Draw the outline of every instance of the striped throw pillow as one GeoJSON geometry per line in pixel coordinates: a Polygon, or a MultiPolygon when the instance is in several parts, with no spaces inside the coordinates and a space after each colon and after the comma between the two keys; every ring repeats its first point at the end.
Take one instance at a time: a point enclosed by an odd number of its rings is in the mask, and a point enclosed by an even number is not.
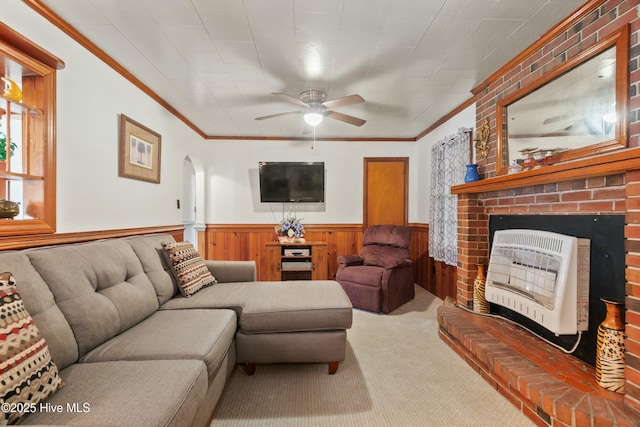
{"type": "Polygon", "coordinates": [[[11,273],[1,273],[0,278],[0,404],[6,404],[7,411],[0,411],[0,424],[11,424],[27,413],[32,412],[38,408],[38,404],[56,392],[62,385],[62,381],[59,375],[57,367],[51,359],[47,344],[26,309],[15,285],[15,281],[11,273]]]}
{"type": "Polygon", "coordinates": [[[163,248],[169,262],[171,272],[177,282],[178,288],[183,296],[188,297],[194,294],[204,287],[209,286],[217,282],[215,278],[210,272],[199,255],[197,251],[191,243],[185,241],[183,242],[166,242],[162,243],[163,248]]]}

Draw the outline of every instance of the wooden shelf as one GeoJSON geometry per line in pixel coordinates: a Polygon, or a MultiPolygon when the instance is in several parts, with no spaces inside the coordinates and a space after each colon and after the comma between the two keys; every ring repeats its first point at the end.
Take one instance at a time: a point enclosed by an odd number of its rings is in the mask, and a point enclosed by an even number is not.
{"type": "Polygon", "coordinates": [[[44,178],[45,177],[26,174],[10,172],[6,171],[0,171],[0,179],[5,179],[21,181],[28,180],[43,180],[44,178]]]}
{"type": "Polygon", "coordinates": [[[15,144],[20,155],[8,159],[8,163],[21,168],[3,167],[0,171],[0,198],[4,198],[21,204],[24,213],[10,221],[0,221],[0,236],[23,236],[55,233],[56,216],[56,72],[63,64],[58,59],[0,22],[0,63],[11,69],[11,77],[19,84],[23,98],[18,102],[0,94],[0,115],[2,119],[2,132],[15,144]]]}
{"type": "Polygon", "coordinates": [[[267,269],[266,280],[326,280],[328,276],[327,242],[308,241],[303,243],[292,243],[270,242],[266,243],[267,255],[267,269]],[[309,255],[285,255],[285,249],[290,249],[293,248],[303,248],[308,250],[309,255]],[[297,262],[306,264],[304,267],[292,265],[285,267],[283,264],[288,261],[290,265],[297,262]]]}
{"type": "MultiPolygon", "coordinates": [[[[4,96],[0,95],[0,100],[6,101],[10,103],[11,113],[22,113],[26,111],[34,115],[42,115],[43,111],[40,109],[21,102],[17,102],[11,99],[4,96]]],[[[0,107],[0,115],[6,114],[6,110],[0,107]]]]}
{"type": "Polygon", "coordinates": [[[543,167],[539,169],[504,175],[479,180],[474,182],[456,185],[451,187],[451,194],[470,194],[536,185],[540,185],[586,178],[624,173],[630,170],[640,169],[640,148],[631,148],[615,152],[543,167]]]}

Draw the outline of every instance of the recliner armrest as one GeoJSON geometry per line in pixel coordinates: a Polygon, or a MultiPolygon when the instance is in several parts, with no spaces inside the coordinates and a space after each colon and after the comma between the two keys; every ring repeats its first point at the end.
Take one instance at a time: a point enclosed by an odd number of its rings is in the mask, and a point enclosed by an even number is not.
{"type": "Polygon", "coordinates": [[[239,282],[249,282],[256,281],[257,276],[256,271],[256,265],[255,261],[231,261],[209,260],[203,260],[209,270],[220,283],[239,282]]]}
{"type": "Polygon", "coordinates": [[[363,258],[358,255],[340,255],[337,260],[339,264],[346,265],[362,265],[363,263],[363,258]]]}
{"type": "Polygon", "coordinates": [[[411,266],[412,264],[413,263],[411,259],[388,259],[390,260],[385,260],[385,261],[382,266],[386,269],[390,269],[400,267],[411,266]]]}

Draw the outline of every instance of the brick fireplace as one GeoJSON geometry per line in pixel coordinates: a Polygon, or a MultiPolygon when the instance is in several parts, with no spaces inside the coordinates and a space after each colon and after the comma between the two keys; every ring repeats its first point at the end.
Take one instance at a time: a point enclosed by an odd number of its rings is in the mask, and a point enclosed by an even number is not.
{"type": "Polygon", "coordinates": [[[625,263],[627,320],[626,392],[624,396],[598,388],[595,382],[594,369],[572,356],[564,354],[521,330],[506,323],[497,323],[492,319],[476,319],[476,315],[443,310],[440,314],[441,336],[453,348],[490,383],[541,425],[563,426],[602,425],[640,425],[640,411],[637,415],[629,414],[640,410],[640,170],[604,176],[574,179],[565,181],[482,192],[459,194],[458,213],[458,263],[457,304],[472,309],[473,295],[473,284],[478,264],[487,264],[489,253],[489,219],[491,215],[522,214],[544,216],[548,215],[589,214],[594,215],[625,214],[625,263]],[[590,404],[584,405],[587,395],[590,404]],[[614,424],[602,420],[616,420],[614,424]],[[613,416],[614,411],[623,415],[613,416]]]}
{"type": "MultiPolygon", "coordinates": [[[[506,396],[517,404],[541,425],[612,425],[621,410],[631,418],[614,425],[637,425],[640,407],[640,94],[638,90],[640,81],[640,35],[639,1],[589,1],[578,11],[474,90],[476,101],[476,129],[487,118],[490,124],[489,157],[478,161],[481,181],[452,187],[452,192],[458,195],[458,227],[457,304],[471,309],[473,298],[473,284],[478,264],[487,264],[489,255],[489,216],[502,214],[519,215],[617,214],[625,217],[624,235],[625,261],[626,342],[625,395],[612,396],[595,388],[588,391],[581,386],[573,387],[571,393],[586,393],[590,405],[584,406],[584,396],[576,398],[573,406],[552,393],[530,385],[525,369],[524,380],[508,368],[509,363],[499,356],[514,357],[513,351],[536,365],[553,365],[566,356],[545,354],[550,350],[537,344],[529,346],[517,344],[521,339],[513,339],[511,327],[460,317],[449,307],[443,308],[443,313],[449,313],[448,321],[441,322],[441,337],[506,396]],[[512,92],[606,36],[627,25],[630,29],[629,66],[629,126],[627,136],[628,148],[615,152],[513,175],[496,176],[496,103],[512,92]],[[556,362],[544,363],[549,357],[556,362]]],[[[592,383],[590,367],[576,368],[569,355],[566,364],[555,371],[578,372],[572,381],[565,378],[564,384],[592,383]]]]}

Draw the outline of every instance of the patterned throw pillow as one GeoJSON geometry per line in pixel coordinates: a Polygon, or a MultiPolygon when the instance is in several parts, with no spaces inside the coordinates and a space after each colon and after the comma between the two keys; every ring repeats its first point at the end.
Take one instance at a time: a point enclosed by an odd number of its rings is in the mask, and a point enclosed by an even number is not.
{"type": "Polygon", "coordinates": [[[176,281],[181,294],[187,297],[191,296],[204,287],[209,286],[217,282],[215,278],[210,272],[199,255],[197,251],[191,243],[186,242],[167,242],[161,243],[164,249],[171,267],[171,271],[176,281]]]}
{"type": "Polygon", "coordinates": [[[15,285],[15,281],[11,273],[1,273],[0,278],[0,402],[3,409],[0,413],[0,424],[13,423],[27,413],[37,410],[38,404],[57,391],[63,385],[57,368],[50,356],[47,344],[37,328],[30,315],[26,310],[15,285]]]}

